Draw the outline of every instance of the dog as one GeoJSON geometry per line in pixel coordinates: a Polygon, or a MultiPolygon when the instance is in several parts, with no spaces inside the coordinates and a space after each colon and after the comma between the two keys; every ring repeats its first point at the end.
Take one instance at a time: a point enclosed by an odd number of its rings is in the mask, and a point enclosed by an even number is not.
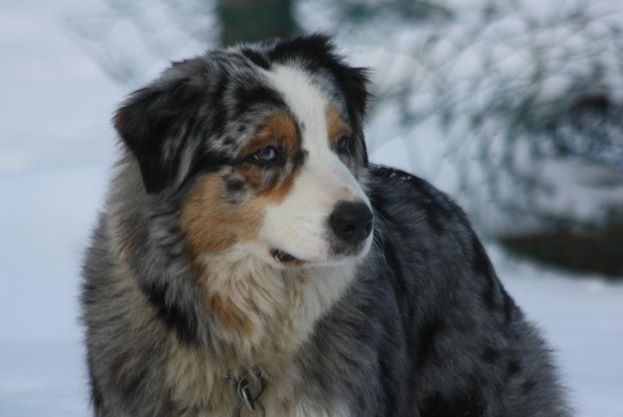
{"type": "Polygon", "coordinates": [[[327,36],[313,35],[282,41],[273,41],[213,50],[194,58],[174,63],[153,82],[131,94],[113,116],[121,153],[84,264],[82,302],[92,403],[96,417],[221,417],[244,416],[310,417],[565,417],[571,415],[547,346],[505,290],[463,211],[447,196],[416,176],[369,163],[363,133],[369,86],[367,70],[348,65],[327,36]]]}

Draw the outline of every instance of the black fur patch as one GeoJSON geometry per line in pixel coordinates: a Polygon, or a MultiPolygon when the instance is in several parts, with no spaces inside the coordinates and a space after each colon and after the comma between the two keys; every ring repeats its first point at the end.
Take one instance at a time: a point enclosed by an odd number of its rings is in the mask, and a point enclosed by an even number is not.
{"type": "Polygon", "coordinates": [[[521,361],[517,359],[514,359],[509,362],[507,369],[507,375],[509,378],[517,374],[521,371],[521,361]]]}
{"type": "Polygon", "coordinates": [[[123,140],[132,152],[138,161],[146,191],[150,193],[155,193],[160,191],[172,181],[176,174],[182,149],[188,138],[188,134],[180,136],[183,132],[188,132],[189,115],[193,114],[195,109],[205,98],[205,94],[200,89],[190,86],[187,79],[181,79],[170,85],[154,85],[135,91],[116,113],[114,119],[115,127],[123,140]]]}
{"type": "Polygon", "coordinates": [[[238,193],[244,191],[244,190],[246,186],[245,182],[237,179],[228,179],[226,182],[226,188],[228,193],[238,193]]]}
{"type": "Polygon", "coordinates": [[[206,136],[212,133],[219,136],[223,133],[228,118],[227,107],[223,103],[224,98],[229,89],[230,83],[229,77],[225,71],[220,71],[216,76],[215,85],[219,86],[209,93],[210,113],[210,129],[206,132],[206,136]]]}
{"type": "Polygon", "coordinates": [[[191,345],[196,345],[199,343],[197,337],[197,321],[190,311],[186,311],[176,304],[171,302],[166,299],[168,284],[158,285],[154,283],[150,285],[141,285],[141,288],[147,297],[150,303],[156,310],[158,318],[170,329],[174,330],[181,342],[191,345]]]}
{"type": "Polygon", "coordinates": [[[248,111],[258,104],[274,106],[280,108],[285,108],[286,106],[284,100],[278,92],[269,87],[261,85],[256,85],[254,86],[239,86],[235,91],[236,102],[235,109],[236,114],[233,116],[239,117],[244,113],[248,111]]]}
{"type": "Polygon", "coordinates": [[[522,384],[522,391],[524,395],[527,395],[528,394],[536,387],[537,383],[533,378],[530,378],[522,384]]]}
{"type": "Polygon", "coordinates": [[[217,152],[197,152],[194,156],[189,172],[187,175],[187,179],[191,179],[201,172],[209,173],[218,171],[225,166],[233,163],[233,160],[225,154],[217,152]]]}
{"type": "Polygon", "coordinates": [[[271,64],[269,60],[264,55],[257,51],[253,49],[249,48],[242,48],[241,53],[256,65],[266,70],[270,70],[271,64]]]}
{"type": "Polygon", "coordinates": [[[227,176],[224,178],[226,189],[226,197],[227,201],[231,204],[237,204],[241,202],[244,198],[246,194],[246,183],[240,179],[233,177],[227,176]]]}
{"type": "Polygon", "coordinates": [[[424,323],[417,333],[419,344],[416,354],[416,359],[417,365],[421,367],[430,362],[434,354],[435,344],[438,338],[443,332],[445,330],[446,324],[438,318],[434,318],[424,323]]]}
{"type": "MultiPolygon", "coordinates": [[[[226,136],[223,140],[223,144],[229,147],[231,147],[233,148],[236,143],[236,140],[231,136],[226,136]]],[[[242,130],[244,130],[243,128],[242,130]]]]}
{"type": "Polygon", "coordinates": [[[490,346],[486,346],[483,350],[481,356],[482,360],[489,364],[495,364],[500,357],[500,352],[494,348],[490,346]]]}
{"type": "MultiPolygon", "coordinates": [[[[396,375],[396,371],[391,368],[393,364],[387,363],[380,363],[380,377],[382,382],[381,385],[383,389],[384,399],[383,403],[386,408],[385,409],[383,415],[388,416],[397,416],[399,411],[402,407],[400,396],[399,394],[400,390],[396,390],[395,387],[399,386],[401,382],[396,375]]],[[[381,357],[380,361],[382,361],[381,357]]]]}
{"type": "MultiPolygon", "coordinates": [[[[295,166],[299,166],[299,167],[303,165],[307,159],[309,155],[308,156],[308,151],[304,150],[302,150],[296,154],[293,159],[293,163],[295,166]]],[[[302,136],[298,135],[299,139],[302,136]]]]}
{"type": "Polygon", "coordinates": [[[425,398],[420,407],[420,417],[482,417],[485,415],[486,407],[483,396],[479,388],[477,383],[475,383],[464,392],[456,393],[452,395],[445,393],[437,392],[425,398]]]}

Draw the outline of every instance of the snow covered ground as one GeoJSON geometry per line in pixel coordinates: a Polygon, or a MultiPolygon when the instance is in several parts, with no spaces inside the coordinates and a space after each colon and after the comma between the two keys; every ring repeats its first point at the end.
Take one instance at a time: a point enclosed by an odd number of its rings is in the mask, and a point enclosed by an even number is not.
{"type": "MultiPolygon", "coordinates": [[[[115,148],[109,119],[116,102],[127,92],[106,78],[84,53],[69,40],[60,19],[78,3],[70,0],[4,0],[0,6],[0,51],[2,62],[0,75],[0,238],[0,417],[67,417],[88,415],[87,387],[78,317],[79,270],[82,254],[98,209],[102,202],[109,167],[113,161],[115,148]]],[[[557,352],[561,368],[579,417],[623,417],[620,397],[623,391],[623,286],[608,283],[598,276],[577,276],[571,279],[564,274],[509,258],[494,247],[490,247],[494,262],[505,284],[530,317],[539,324],[557,352]]],[[[400,147],[394,143],[380,149],[372,156],[376,161],[408,166],[400,147]]]]}

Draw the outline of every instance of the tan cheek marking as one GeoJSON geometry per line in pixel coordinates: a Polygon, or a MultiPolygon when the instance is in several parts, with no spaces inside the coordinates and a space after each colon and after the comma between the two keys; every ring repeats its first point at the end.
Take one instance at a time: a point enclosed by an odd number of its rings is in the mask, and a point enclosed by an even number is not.
{"type": "Polygon", "coordinates": [[[239,204],[231,204],[224,198],[225,182],[218,174],[205,175],[198,179],[191,189],[182,207],[180,225],[188,247],[194,258],[199,284],[202,288],[210,311],[222,326],[228,331],[237,333],[243,336],[250,336],[253,331],[253,325],[229,297],[217,295],[210,291],[208,283],[204,281],[211,278],[205,275],[204,265],[197,260],[203,254],[223,251],[241,241],[257,239],[264,214],[264,206],[261,200],[255,198],[239,204]]]}
{"type": "Polygon", "coordinates": [[[332,104],[328,106],[326,113],[327,127],[327,133],[330,145],[332,149],[335,149],[336,143],[342,136],[348,135],[352,135],[352,130],[342,117],[342,113],[337,105],[332,104]]]}
{"type": "Polygon", "coordinates": [[[256,239],[259,232],[264,214],[264,206],[256,198],[237,204],[228,203],[224,197],[225,183],[217,174],[211,175],[205,175],[198,179],[189,192],[181,211],[180,225],[188,246],[195,257],[205,253],[212,253],[222,251],[241,241],[256,239]]]}

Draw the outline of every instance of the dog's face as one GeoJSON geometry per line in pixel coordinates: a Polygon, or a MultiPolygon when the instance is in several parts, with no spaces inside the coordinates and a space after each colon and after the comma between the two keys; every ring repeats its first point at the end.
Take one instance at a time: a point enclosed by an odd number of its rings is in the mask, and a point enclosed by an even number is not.
{"type": "Polygon", "coordinates": [[[362,129],[367,97],[365,71],[344,65],[326,38],[315,36],[278,43],[242,47],[211,52],[204,56],[174,64],[158,80],[133,94],[115,115],[115,125],[121,137],[138,161],[146,192],[158,199],[179,199],[179,227],[191,252],[197,258],[230,250],[243,251],[279,267],[296,267],[335,263],[365,255],[372,241],[372,214],[369,202],[358,181],[368,164],[362,129]]]}

